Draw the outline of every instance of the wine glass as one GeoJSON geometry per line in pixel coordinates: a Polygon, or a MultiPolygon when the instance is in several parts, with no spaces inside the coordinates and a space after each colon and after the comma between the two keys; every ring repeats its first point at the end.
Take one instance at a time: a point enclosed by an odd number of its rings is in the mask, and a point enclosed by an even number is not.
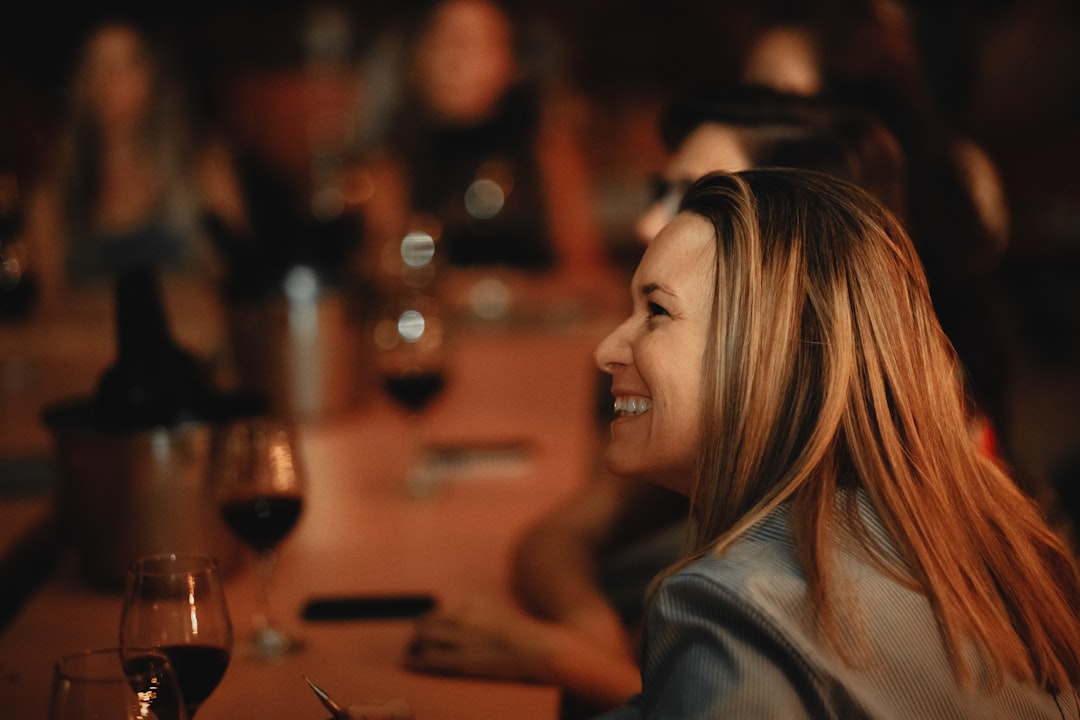
{"type": "Polygon", "coordinates": [[[193,718],[197,710],[219,683],[228,666],[233,640],[233,631],[217,561],[203,555],[174,553],[143,557],[133,562],[127,575],[120,630],[120,643],[122,648],[157,647],[167,656],[176,676],[189,718],[193,718]]]}
{"type": "MultiPolygon", "coordinates": [[[[383,389],[408,416],[409,432],[415,450],[422,445],[420,415],[441,392],[445,385],[445,351],[443,325],[438,305],[433,297],[421,294],[406,294],[388,304],[388,311],[375,327],[376,367],[383,389]]],[[[431,481],[423,472],[407,472],[407,489],[416,496],[426,495],[431,489],[431,481]]],[[[417,457],[419,452],[408,452],[406,456],[417,457]]]]}
{"type": "Polygon", "coordinates": [[[133,648],[108,648],[83,651],[62,657],[55,663],[49,715],[51,720],[144,720],[151,717],[160,720],[189,720],[182,700],[175,672],[165,652],[154,648],[133,648]]]}
{"type": "Polygon", "coordinates": [[[214,477],[213,481],[224,520],[233,533],[257,554],[260,580],[255,614],[252,621],[253,631],[246,644],[246,649],[255,656],[269,659],[302,649],[303,643],[280,627],[272,618],[270,595],[276,568],[278,546],[297,524],[303,505],[304,472],[298,457],[291,429],[280,419],[265,415],[259,415],[233,421],[222,427],[218,436],[212,465],[214,477]]]}

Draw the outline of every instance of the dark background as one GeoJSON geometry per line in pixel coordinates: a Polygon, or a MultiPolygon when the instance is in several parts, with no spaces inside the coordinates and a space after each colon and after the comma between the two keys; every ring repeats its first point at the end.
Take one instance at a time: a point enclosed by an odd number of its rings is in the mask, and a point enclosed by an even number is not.
{"type": "MultiPolygon", "coordinates": [[[[1011,244],[1000,282],[1008,311],[1001,318],[1015,338],[1023,369],[1015,384],[1015,442],[1033,474],[1049,476],[1062,487],[1080,486],[1080,220],[1080,5],[1076,0],[908,0],[928,81],[938,107],[955,128],[980,143],[1000,169],[1010,209],[1011,244]]],[[[183,3],[92,2],[80,7],[52,2],[9,2],[0,4],[0,130],[21,172],[31,179],[41,168],[41,159],[65,105],[65,84],[80,41],[95,24],[110,17],[131,18],[150,30],[178,58],[202,116],[211,123],[219,121],[227,75],[238,69],[274,70],[300,67],[303,56],[299,28],[316,3],[281,0],[194,0],[183,3]]],[[[635,152],[616,125],[631,122],[627,108],[655,106],[655,99],[730,76],[746,35],[746,17],[759,2],[689,0],[661,3],[645,0],[556,0],[521,4],[517,9],[535,36],[546,38],[561,73],[589,99],[598,128],[591,147],[593,167],[599,177],[621,173],[620,162],[635,152]]],[[[423,2],[339,2],[351,21],[356,56],[360,59],[384,30],[406,20],[423,2]]]]}

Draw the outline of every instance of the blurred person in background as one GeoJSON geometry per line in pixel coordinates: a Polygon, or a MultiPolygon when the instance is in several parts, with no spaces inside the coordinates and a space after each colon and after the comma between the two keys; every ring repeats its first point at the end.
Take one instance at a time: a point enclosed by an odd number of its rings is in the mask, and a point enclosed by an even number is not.
{"type": "Polygon", "coordinates": [[[652,206],[642,215],[636,227],[637,239],[645,246],[673,216],[685,189],[700,177],[714,170],[772,166],[805,167],[847,178],[868,190],[901,217],[906,215],[902,152],[895,138],[873,114],[861,108],[839,104],[823,98],[792,93],[766,85],[748,83],[685,95],[672,102],[660,118],[660,135],[669,157],[663,172],[654,181],[652,206]]]}
{"type": "Polygon", "coordinates": [[[0,323],[25,321],[32,313],[38,300],[36,270],[30,259],[22,229],[25,211],[25,195],[41,165],[41,157],[48,135],[49,120],[39,100],[28,87],[0,68],[0,106],[5,110],[0,116],[0,323]]]}
{"type": "MultiPolygon", "coordinates": [[[[27,199],[25,238],[40,280],[41,312],[46,317],[105,311],[94,298],[111,298],[111,283],[117,274],[139,263],[157,266],[175,305],[186,304],[184,313],[174,313],[174,320],[182,320],[181,333],[213,334],[216,326],[218,263],[202,224],[208,212],[241,229],[246,223],[243,201],[225,147],[200,135],[186,105],[182,82],[167,60],[161,44],[129,20],[105,21],[88,33],[71,76],[67,114],[54,146],[52,163],[27,199]]],[[[215,344],[220,338],[200,337],[199,344],[215,344]]]]}
{"type": "Polygon", "coordinates": [[[950,126],[933,98],[917,36],[916,16],[897,0],[829,0],[825,2],[780,0],[755,7],[756,25],[742,62],[741,79],[793,92],[822,96],[843,104],[862,106],[872,110],[898,139],[906,159],[906,224],[925,266],[938,316],[963,361],[974,417],[979,418],[983,443],[1008,460],[1009,412],[1007,399],[1012,363],[1010,346],[1001,332],[1002,297],[997,286],[997,273],[1009,239],[1009,216],[1002,183],[993,161],[980,146],[950,126]]]}
{"type": "MultiPolygon", "coordinates": [[[[685,498],[659,487],[604,473],[564,501],[525,534],[518,549],[514,569],[516,595],[528,614],[479,602],[474,607],[432,615],[421,624],[408,663],[414,669],[555,682],[565,690],[564,718],[585,717],[619,704],[640,688],[636,656],[636,636],[645,588],[652,578],[677,558],[687,537],[685,498]]],[[[671,157],[656,184],[655,202],[638,222],[639,238],[644,245],[674,216],[683,192],[698,178],[716,169],[736,170],[767,164],[816,168],[859,182],[891,203],[902,213],[902,159],[895,141],[872,114],[762,87],[737,86],[680,97],[665,110],[659,131],[671,157]]]]}
{"type": "Polygon", "coordinates": [[[542,77],[525,50],[524,25],[508,6],[491,0],[444,0],[427,6],[406,41],[400,97],[383,150],[371,165],[377,169],[375,195],[366,205],[368,226],[379,238],[397,242],[411,223],[435,228],[446,264],[458,271],[510,270],[532,278],[552,277],[568,279],[579,289],[594,287],[611,273],[588,200],[588,173],[579,135],[586,118],[580,102],[556,78],[542,77]]]}

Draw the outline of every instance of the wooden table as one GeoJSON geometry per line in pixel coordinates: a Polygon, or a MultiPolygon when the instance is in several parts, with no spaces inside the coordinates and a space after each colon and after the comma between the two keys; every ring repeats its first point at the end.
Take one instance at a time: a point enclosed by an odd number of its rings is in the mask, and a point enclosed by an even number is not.
{"type": "MultiPolygon", "coordinates": [[[[581,328],[565,330],[472,331],[454,346],[447,389],[422,420],[422,431],[430,444],[475,448],[506,443],[524,450],[516,457],[467,455],[442,467],[441,480],[427,497],[417,498],[404,491],[403,474],[411,452],[406,418],[373,388],[354,413],[300,427],[299,447],[310,477],[304,513],[294,534],[282,545],[274,601],[278,617],[307,640],[305,651],[271,664],[236,653],[221,684],[199,712],[199,720],[234,718],[322,718],[326,715],[302,680],[305,673],[345,703],[398,698],[406,700],[420,720],[464,718],[556,718],[559,692],[552,687],[421,675],[402,670],[400,662],[412,632],[411,621],[309,623],[300,620],[301,606],[314,595],[432,592],[448,607],[479,597],[508,599],[508,559],[522,529],[588,477],[595,438],[594,407],[596,373],[590,356],[599,332],[581,328]]],[[[65,556],[57,573],[29,600],[0,639],[0,718],[40,718],[46,716],[52,663],[59,655],[86,647],[116,644],[121,597],[91,591],[80,582],[74,556],[65,556]]],[[[227,578],[227,593],[238,638],[248,629],[257,583],[254,562],[245,562],[227,578]]]]}

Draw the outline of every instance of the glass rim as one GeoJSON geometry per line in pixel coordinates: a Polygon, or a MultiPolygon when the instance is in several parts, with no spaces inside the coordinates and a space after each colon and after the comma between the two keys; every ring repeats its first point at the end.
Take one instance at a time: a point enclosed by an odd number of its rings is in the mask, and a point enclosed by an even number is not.
{"type": "Polygon", "coordinates": [[[129,571],[133,574],[140,574],[146,576],[168,576],[195,572],[216,571],[218,567],[218,562],[216,558],[210,555],[192,552],[164,552],[137,557],[129,563],[129,571]]]}

